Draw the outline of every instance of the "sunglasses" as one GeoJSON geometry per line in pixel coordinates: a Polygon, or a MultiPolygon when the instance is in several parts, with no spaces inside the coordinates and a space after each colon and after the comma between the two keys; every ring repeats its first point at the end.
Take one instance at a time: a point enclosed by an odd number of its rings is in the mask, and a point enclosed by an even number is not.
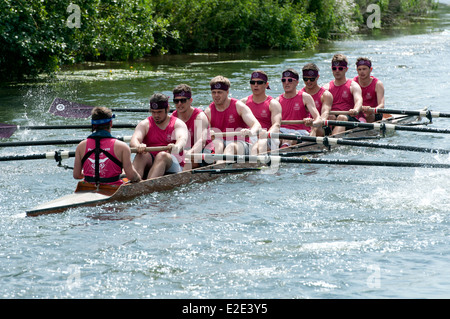
{"type": "Polygon", "coordinates": [[[188,99],[186,98],[183,98],[179,99],[173,99],[173,103],[176,104],[178,104],[180,102],[183,104],[187,102],[188,99]]]}
{"type": "Polygon", "coordinates": [[[305,78],[304,76],[303,80],[304,82],[311,81],[309,82],[313,82],[317,79],[315,78],[305,78]]]}
{"type": "Polygon", "coordinates": [[[259,84],[257,85],[261,85],[267,82],[260,80],[256,81],[254,80],[250,80],[250,84],[252,85],[259,84]]]}
{"type": "Polygon", "coordinates": [[[285,81],[292,82],[296,80],[291,78],[287,79],[284,78],[280,80],[284,83],[287,82],[285,81]]]}
{"type": "Polygon", "coordinates": [[[339,67],[332,67],[332,70],[335,71],[338,69],[340,71],[344,70],[346,68],[341,66],[339,67]]]}

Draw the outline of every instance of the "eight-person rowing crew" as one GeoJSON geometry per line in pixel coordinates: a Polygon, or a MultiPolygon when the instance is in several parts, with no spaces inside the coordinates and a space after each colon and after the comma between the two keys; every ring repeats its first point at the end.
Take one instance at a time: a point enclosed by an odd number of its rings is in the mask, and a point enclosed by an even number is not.
{"type": "Polygon", "coordinates": [[[372,65],[368,58],[358,58],[356,62],[357,76],[347,80],[348,60],[343,54],[335,54],[331,62],[334,79],[322,87],[318,85],[319,69],[314,63],[308,63],[302,68],[303,88],[298,91],[299,75],[294,69],[288,69],[282,72],[282,82],[284,93],[274,99],[265,91],[270,89],[268,77],[264,71],[258,70],[253,72],[250,77],[250,85],[252,94],[240,100],[229,97],[230,80],[222,76],[216,76],[210,82],[212,103],[204,110],[194,107],[191,87],[185,84],[178,85],[173,91],[173,101],[177,109],[170,115],[169,97],[158,92],[150,98],[150,116],[139,123],[136,127],[129,146],[137,153],[132,163],[130,147],[111,136],[112,120],[114,116],[108,108],[97,107],[92,110],[92,134],[77,146],[73,176],[77,179],[84,179],[89,183],[119,185],[124,182],[121,175],[123,169],[128,180],[135,182],[209,164],[188,155],[202,153],[233,154],[259,154],[271,150],[289,146],[294,141],[268,138],[271,133],[294,133],[299,135],[322,136],[344,132],[345,126],[327,127],[322,124],[327,120],[370,122],[381,120],[375,112],[375,108],[384,108],[384,88],[382,82],[371,75],[372,65]],[[168,146],[168,151],[147,152],[145,147],[168,146]]]}

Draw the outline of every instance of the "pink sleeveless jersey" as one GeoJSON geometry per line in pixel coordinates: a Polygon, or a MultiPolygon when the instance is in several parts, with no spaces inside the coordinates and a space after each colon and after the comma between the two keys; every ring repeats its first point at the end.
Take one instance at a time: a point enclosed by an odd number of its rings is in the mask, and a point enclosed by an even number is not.
{"type": "MultiPolygon", "coordinates": [[[[149,129],[146,136],[144,138],[143,143],[147,145],[147,147],[166,146],[171,143],[175,144],[176,142],[174,131],[175,129],[175,123],[178,117],[170,116],[169,123],[165,129],[160,129],[156,124],[152,116],[148,117],[149,123],[149,129]]],[[[180,152],[176,157],[181,166],[184,166],[184,152],[180,152]]],[[[156,156],[159,152],[151,152],[152,156],[156,156]]]]}
{"type": "MultiPolygon", "coordinates": [[[[99,158],[99,168],[100,178],[109,178],[120,175],[122,172],[122,168],[120,167],[106,156],[104,153],[100,153],[99,158]]],[[[88,157],[88,158],[83,165],[83,174],[86,176],[95,177],[95,152],[88,157]]],[[[114,146],[116,139],[112,138],[102,138],[100,141],[100,148],[108,152],[112,155],[117,158],[114,152],[114,146]]],[[[95,140],[91,138],[88,138],[86,144],[86,149],[85,154],[91,150],[95,149],[95,140]]],[[[123,180],[119,180],[111,183],[101,183],[103,184],[118,185],[123,184],[123,180]]]]}
{"type": "Polygon", "coordinates": [[[334,81],[330,81],[329,86],[329,90],[333,97],[332,111],[347,111],[354,108],[354,100],[350,88],[352,80],[348,79],[345,84],[338,86],[334,85],[334,81]]]}
{"type": "Polygon", "coordinates": [[[247,100],[246,104],[251,110],[253,114],[259,122],[261,125],[263,129],[269,130],[272,125],[270,106],[270,103],[273,98],[269,95],[267,98],[264,102],[260,103],[255,103],[253,100],[253,95],[250,95],[247,100]]]}
{"type": "Polygon", "coordinates": [[[367,106],[376,107],[378,104],[377,95],[375,90],[378,79],[372,76],[371,75],[372,80],[370,84],[366,87],[362,87],[359,83],[358,80],[358,76],[356,76],[353,80],[359,84],[362,90],[363,105],[367,106]]]}
{"type": "MultiPolygon", "coordinates": [[[[191,116],[188,121],[185,122],[186,126],[187,126],[190,138],[191,139],[187,141],[189,142],[190,140],[190,145],[186,145],[186,149],[190,149],[194,144],[195,142],[194,137],[195,139],[194,131],[195,133],[195,121],[198,115],[202,112],[203,112],[201,109],[195,108],[191,116]]],[[[205,145],[205,149],[213,150],[214,149],[211,137],[209,127],[208,130],[208,135],[207,140],[205,145]]],[[[172,116],[177,117],[177,111],[175,110],[172,114],[172,116]]]]}
{"type": "MultiPolygon", "coordinates": [[[[211,125],[211,129],[216,130],[220,132],[230,132],[239,131],[244,128],[248,128],[247,124],[246,124],[242,118],[238,113],[236,107],[237,99],[231,98],[230,105],[223,111],[218,111],[215,106],[213,101],[209,106],[211,113],[210,123],[211,125]]],[[[233,140],[241,139],[240,137],[228,137],[224,140],[233,140]]],[[[249,141],[249,138],[246,138],[246,141],[249,141]]]]}
{"type": "MultiPolygon", "coordinates": [[[[306,108],[303,102],[303,92],[299,91],[294,97],[288,99],[284,97],[284,93],[279,96],[279,101],[282,107],[282,120],[302,120],[307,117],[309,113],[306,108]]],[[[306,126],[302,124],[282,124],[281,127],[289,129],[300,130],[306,130],[310,133],[311,128],[306,126]]]]}
{"type": "MultiPolygon", "coordinates": [[[[327,91],[322,87],[320,87],[319,91],[313,95],[311,95],[314,101],[316,107],[319,113],[320,114],[321,114],[322,104],[322,96],[325,91],[327,91]]],[[[301,89],[302,92],[306,92],[304,88],[301,89]]],[[[310,113],[308,111],[308,116],[311,117],[310,113]]]]}

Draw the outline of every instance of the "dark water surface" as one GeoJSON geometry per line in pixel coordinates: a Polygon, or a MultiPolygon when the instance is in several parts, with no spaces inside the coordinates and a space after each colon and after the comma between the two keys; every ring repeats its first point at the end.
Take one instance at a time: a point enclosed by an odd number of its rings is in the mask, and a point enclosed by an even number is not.
{"type": "MultiPolygon", "coordinates": [[[[1,162],[0,222],[0,298],[381,298],[450,298],[450,275],[449,266],[450,228],[449,207],[450,171],[443,169],[387,168],[376,167],[283,165],[276,174],[246,174],[222,177],[212,182],[183,186],[172,191],[149,194],[128,202],[109,204],[100,207],[74,209],[65,213],[34,218],[25,217],[25,210],[73,191],[75,186],[71,171],[59,167],[51,160],[1,162]]],[[[56,81],[0,88],[0,122],[20,125],[88,124],[88,120],[58,118],[46,112],[53,99],[59,97],[87,104],[115,107],[147,107],[149,96],[155,92],[169,93],[177,84],[186,83],[193,87],[195,105],[204,109],[210,102],[209,80],[220,73],[232,80],[231,95],[239,99],[251,93],[248,83],[250,73],[257,69],[264,69],[269,75],[272,97],[282,93],[280,74],[287,66],[300,70],[305,63],[314,62],[321,68],[321,84],[331,81],[330,61],[334,53],[344,53],[354,62],[358,56],[371,56],[374,66],[374,75],[384,82],[386,90],[386,105],[390,108],[415,110],[426,106],[435,111],[450,112],[450,36],[449,11],[446,7],[436,18],[423,20],[419,24],[382,33],[375,37],[365,37],[328,44],[313,52],[260,52],[249,54],[224,54],[169,56],[131,63],[93,64],[61,72],[56,81]]],[[[399,151],[344,147],[327,157],[340,158],[449,163],[449,156],[399,151]]],[[[396,132],[380,142],[450,149],[450,137],[445,134],[396,132]]],[[[73,130],[33,131],[16,131],[8,141],[84,138],[89,132],[73,130]]],[[[62,149],[73,150],[75,146],[0,147],[0,156],[38,153],[62,149]]],[[[116,123],[135,123],[147,115],[137,113],[118,113],[116,123]]],[[[448,119],[433,119],[433,127],[449,128],[448,119]]],[[[117,129],[115,136],[132,135],[131,129],[117,129]]],[[[355,69],[351,68],[349,78],[356,75],[355,69]]],[[[73,158],[64,164],[73,165],[73,158]]]]}

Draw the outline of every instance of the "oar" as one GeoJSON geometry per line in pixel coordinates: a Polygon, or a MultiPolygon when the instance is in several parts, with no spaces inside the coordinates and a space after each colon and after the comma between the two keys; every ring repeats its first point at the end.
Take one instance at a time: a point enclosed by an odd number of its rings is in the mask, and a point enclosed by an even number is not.
{"type": "Polygon", "coordinates": [[[397,114],[408,115],[425,117],[432,121],[432,118],[445,117],[450,117],[450,113],[444,113],[433,111],[425,110],[419,111],[401,110],[389,109],[375,108],[374,111],[375,114],[379,113],[380,114],[397,114]]]}
{"type": "MultiPolygon", "coordinates": [[[[0,123],[0,138],[9,138],[17,130],[46,130],[59,129],[63,130],[68,129],[91,129],[92,125],[53,125],[31,126],[19,126],[8,124],[0,123]]],[[[135,128],[137,124],[113,124],[113,128],[135,128]]]]}
{"type": "Polygon", "coordinates": [[[208,154],[205,153],[201,154],[193,154],[193,156],[201,156],[207,163],[216,160],[220,160],[231,161],[241,163],[245,162],[252,163],[264,163],[268,165],[273,162],[276,163],[288,163],[311,164],[341,165],[375,166],[400,167],[411,167],[434,168],[450,168],[450,164],[432,163],[405,162],[383,161],[368,161],[360,160],[338,159],[319,159],[302,157],[304,158],[297,158],[277,156],[259,155],[235,155],[213,154],[208,154]]]}
{"type": "Polygon", "coordinates": [[[66,159],[70,157],[75,157],[75,151],[56,151],[52,152],[48,152],[37,154],[22,155],[18,155],[6,156],[0,157],[0,161],[13,161],[22,160],[43,159],[52,159],[58,161],[62,159],[66,159]]]}
{"type": "Polygon", "coordinates": [[[361,127],[363,128],[378,129],[383,132],[396,130],[399,131],[407,131],[422,132],[437,133],[441,133],[450,134],[450,130],[446,129],[442,129],[423,127],[414,127],[403,125],[399,125],[386,123],[380,122],[382,123],[371,123],[339,121],[332,121],[328,120],[323,122],[325,126],[342,126],[352,128],[361,127]]]}
{"type": "MultiPolygon", "coordinates": [[[[62,159],[66,159],[71,157],[75,157],[75,151],[66,151],[60,150],[58,151],[48,152],[36,154],[21,155],[17,155],[5,156],[0,157],[0,161],[9,161],[22,160],[45,159],[53,159],[59,161],[62,159]]],[[[159,146],[157,147],[146,147],[145,150],[147,152],[166,151],[170,148],[167,146],[159,146]]],[[[131,148],[131,153],[137,153],[137,148],[131,148]]]]}
{"type": "Polygon", "coordinates": [[[390,144],[382,144],[378,143],[364,142],[342,138],[319,137],[305,136],[300,136],[292,134],[277,134],[273,133],[269,135],[275,138],[289,140],[295,140],[299,142],[307,141],[308,142],[314,142],[328,147],[332,145],[340,145],[355,146],[388,149],[401,150],[408,151],[429,153],[446,154],[450,153],[450,150],[444,149],[436,149],[423,147],[409,146],[390,144]]]}
{"type": "MultiPolygon", "coordinates": [[[[10,142],[6,142],[0,143],[0,148],[3,147],[10,147],[31,146],[53,145],[63,145],[76,144],[80,143],[83,139],[70,139],[66,140],[54,140],[32,141],[26,141],[10,142]]],[[[128,142],[131,140],[131,136],[125,136],[123,137],[117,137],[117,139],[123,141],[128,142]]]]}
{"type": "Polygon", "coordinates": [[[203,173],[216,174],[220,174],[239,173],[251,171],[259,171],[263,169],[264,168],[258,167],[249,167],[247,168],[230,168],[214,169],[210,169],[192,170],[191,173],[194,174],[203,173]]]}
{"type": "MultiPolygon", "coordinates": [[[[87,105],[79,103],[73,102],[60,98],[55,98],[52,103],[48,111],[48,112],[58,116],[69,118],[87,118],[91,116],[91,112],[94,106],[87,105]]],[[[150,109],[136,108],[109,108],[114,112],[139,112],[150,113],[150,109]]],[[[170,111],[173,112],[172,108],[170,111]]]]}

